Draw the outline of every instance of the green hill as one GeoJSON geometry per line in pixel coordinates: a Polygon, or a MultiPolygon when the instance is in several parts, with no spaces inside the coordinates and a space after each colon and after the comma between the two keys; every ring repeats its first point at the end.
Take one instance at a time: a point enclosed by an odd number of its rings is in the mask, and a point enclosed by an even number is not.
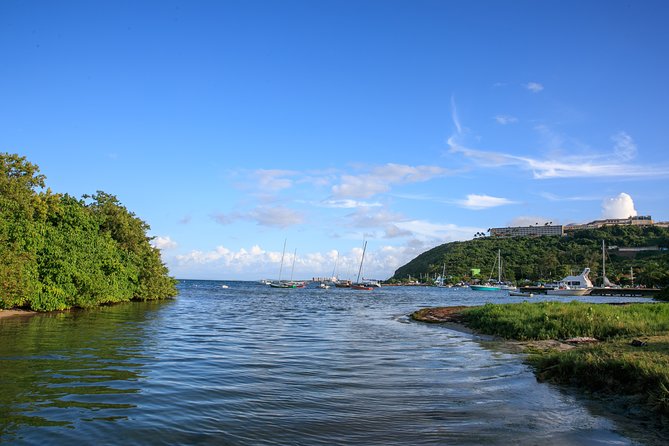
{"type": "Polygon", "coordinates": [[[445,264],[446,276],[452,283],[474,279],[486,279],[492,274],[493,279],[497,277],[497,270],[491,271],[499,249],[501,253],[504,280],[518,282],[555,281],[573,273],[580,273],[586,266],[591,269],[591,277],[595,283],[601,283],[602,255],[602,240],[610,247],[657,247],[661,249],[622,255],[622,251],[607,248],[606,275],[611,281],[623,285],[630,284],[630,267],[634,274],[634,284],[649,286],[669,286],[669,229],[655,226],[610,226],[598,229],[574,231],[564,236],[497,238],[482,237],[468,241],[443,244],[425,252],[397,270],[390,281],[395,282],[421,277],[433,277],[440,275],[445,264]],[[480,269],[480,275],[472,274],[473,269],[480,269]]]}

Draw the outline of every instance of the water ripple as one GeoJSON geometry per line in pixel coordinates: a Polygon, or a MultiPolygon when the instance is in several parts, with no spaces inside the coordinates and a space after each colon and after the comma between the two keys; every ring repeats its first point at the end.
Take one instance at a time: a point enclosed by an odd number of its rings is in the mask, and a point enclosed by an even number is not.
{"type": "Polygon", "coordinates": [[[662,430],[636,429],[591,409],[591,402],[537,381],[520,356],[489,349],[474,336],[439,326],[413,323],[406,314],[423,306],[480,304],[496,296],[455,290],[385,288],[369,293],[356,293],[351,290],[275,290],[252,283],[229,282],[224,290],[220,282],[188,281],[180,283],[180,295],[175,301],[120,305],[88,311],[3,320],[0,324],[1,400],[0,441],[34,444],[75,442],[82,438],[93,444],[289,444],[320,445],[343,444],[415,445],[424,444],[637,444],[663,444],[662,430]]]}

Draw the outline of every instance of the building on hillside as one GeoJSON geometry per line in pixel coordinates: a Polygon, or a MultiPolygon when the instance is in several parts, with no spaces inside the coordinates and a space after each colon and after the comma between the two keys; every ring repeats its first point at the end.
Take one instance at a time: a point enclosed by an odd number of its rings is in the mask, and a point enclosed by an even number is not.
{"type": "Polygon", "coordinates": [[[584,224],[579,224],[569,225],[565,227],[565,231],[570,231],[588,229],[595,229],[607,226],[621,225],[646,226],[652,226],[654,223],[651,216],[647,215],[648,216],[632,216],[622,219],[607,219],[597,220],[584,224]]]}
{"type": "Polygon", "coordinates": [[[564,227],[561,225],[554,225],[547,224],[543,225],[535,225],[516,227],[490,228],[489,231],[491,237],[515,237],[560,236],[564,235],[564,227]]]}

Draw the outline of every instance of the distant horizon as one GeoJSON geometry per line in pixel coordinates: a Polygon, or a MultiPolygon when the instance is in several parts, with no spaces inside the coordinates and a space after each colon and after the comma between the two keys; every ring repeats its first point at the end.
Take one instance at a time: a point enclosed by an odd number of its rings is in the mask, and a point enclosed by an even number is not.
{"type": "Polygon", "coordinates": [[[329,276],[336,266],[341,277],[357,274],[364,239],[368,242],[364,276],[386,278],[417,255],[443,243],[468,240],[490,228],[550,222],[563,225],[609,217],[651,214],[656,221],[669,221],[669,159],[665,121],[669,72],[669,3],[662,1],[448,1],[274,1],[266,0],[184,3],[176,1],[54,3],[8,0],[0,3],[0,45],[5,69],[0,69],[0,82],[7,87],[0,103],[0,151],[23,155],[41,169],[51,190],[79,197],[102,189],[151,226],[150,234],[173,276],[252,279],[277,277],[285,239],[287,263],[296,251],[295,277],[329,276]]]}

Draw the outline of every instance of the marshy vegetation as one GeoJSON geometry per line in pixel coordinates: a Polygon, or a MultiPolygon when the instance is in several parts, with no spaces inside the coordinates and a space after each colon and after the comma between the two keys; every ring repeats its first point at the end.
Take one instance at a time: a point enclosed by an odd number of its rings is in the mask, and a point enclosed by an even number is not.
{"type": "Polygon", "coordinates": [[[639,404],[649,408],[664,416],[669,416],[669,303],[642,303],[618,305],[596,304],[575,301],[570,303],[547,302],[508,304],[488,304],[478,307],[459,308],[455,311],[432,311],[420,310],[413,314],[414,319],[425,320],[431,314],[447,314],[446,321],[458,321],[480,333],[521,341],[546,340],[565,340],[570,338],[587,337],[595,338],[601,342],[582,345],[577,348],[566,350],[529,350],[528,362],[534,367],[538,378],[559,383],[578,386],[594,392],[606,392],[630,397],[639,404]]]}

